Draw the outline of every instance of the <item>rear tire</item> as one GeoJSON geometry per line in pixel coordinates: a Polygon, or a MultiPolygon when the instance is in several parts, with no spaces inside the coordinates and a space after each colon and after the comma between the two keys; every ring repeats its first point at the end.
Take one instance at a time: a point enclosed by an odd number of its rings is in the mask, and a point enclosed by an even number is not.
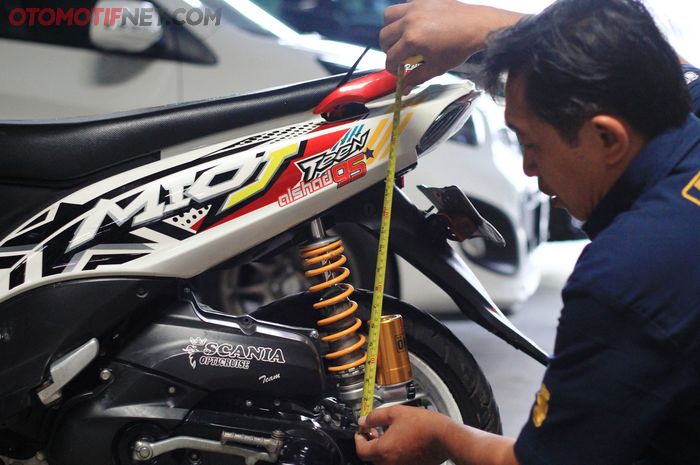
{"type": "MultiPolygon", "coordinates": [[[[429,395],[435,410],[449,416],[454,420],[479,429],[497,434],[502,434],[500,415],[489,383],[472,355],[455,335],[446,327],[432,316],[395,299],[384,298],[383,314],[402,314],[406,336],[415,380],[418,386],[429,395]]],[[[365,321],[369,319],[369,305],[362,305],[358,316],[365,321]]]]}
{"type": "MultiPolygon", "coordinates": [[[[403,318],[407,343],[412,361],[416,382],[423,391],[431,393],[432,408],[460,422],[491,433],[501,434],[502,430],[499,412],[490,385],[474,358],[458,338],[446,327],[432,316],[396,298],[385,296],[383,302],[383,314],[400,314],[403,318]]],[[[252,314],[254,318],[293,326],[311,328],[316,327],[317,312],[311,307],[316,300],[312,294],[304,293],[282,299],[258,310],[252,314]]],[[[367,334],[372,295],[369,291],[356,291],[350,298],[360,304],[355,315],[365,322],[361,331],[367,334]]]]}

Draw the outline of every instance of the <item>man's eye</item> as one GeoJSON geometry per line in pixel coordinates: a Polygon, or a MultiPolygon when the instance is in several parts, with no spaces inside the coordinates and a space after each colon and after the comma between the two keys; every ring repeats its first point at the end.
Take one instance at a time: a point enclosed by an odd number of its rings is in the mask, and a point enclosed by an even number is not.
{"type": "Polygon", "coordinates": [[[522,151],[528,150],[532,150],[536,148],[535,144],[527,144],[521,143],[520,146],[522,151]]]}

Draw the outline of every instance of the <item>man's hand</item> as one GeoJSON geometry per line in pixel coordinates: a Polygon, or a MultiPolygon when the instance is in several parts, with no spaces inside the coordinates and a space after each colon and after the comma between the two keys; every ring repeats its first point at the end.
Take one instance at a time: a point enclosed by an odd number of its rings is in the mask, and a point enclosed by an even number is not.
{"type": "Polygon", "coordinates": [[[523,15],[489,7],[464,4],[456,0],[414,0],[409,2],[390,6],[384,12],[384,27],[380,33],[381,48],[387,52],[386,69],[395,74],[398,66],[414,56],[421,55],[424,60],[424,64],[407,75],[405,85],[409,88],[441,74],[463,63],[471,55],[482,48],[487,35],[494,30],[514,24],[523,15]]]}
{"type": "Polygon", "coordinates": [[[514,439],[489,433],[457,423],[447,416],[421,408],[402,406],[374,409],[360,425],[371,429],[371,439],[357,433],[355,437],[357,455],[363,460],[371,462],[376,465],[430,465],[442,463],[448,459],[460,465],[519,465],[513,450],[514,439]],[[376,427],[386,427],[386,432],[379,437],[376,427]]]}
{"type": "Polygon", "coordinates": [[[453,423],[451,419],[443,415],[421,408],[402,406],[394,406],[373,411],[366,418],[363,425],[368,428],[389,427],[382,436],[378,437],[376,429],[372,429],[372,440],[358,434],[355,437],[357,453],[362,460],[369,461],[377,465],[422,465],[439,464],[448,459],[446,453],[442,448],[440,439],[444,434],[445,429],[453,423]]]}

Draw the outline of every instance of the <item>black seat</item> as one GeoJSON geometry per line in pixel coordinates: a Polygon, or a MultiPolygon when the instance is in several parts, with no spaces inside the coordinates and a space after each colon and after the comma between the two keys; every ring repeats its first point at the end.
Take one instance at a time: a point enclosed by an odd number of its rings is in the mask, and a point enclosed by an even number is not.
{"type": "Polygon", "coordinates": [[[163,148],[207,135],[285,115],[310,110],[338,85],[344,75],[330,77],[252,94],[172,105],[93,118],[78,118],[39,122],[0,121],[0,182],[41,184],[49,186],[53,183],[80,179],[113,166],[134,161],[139,158],[159,152],[163,148]]]}

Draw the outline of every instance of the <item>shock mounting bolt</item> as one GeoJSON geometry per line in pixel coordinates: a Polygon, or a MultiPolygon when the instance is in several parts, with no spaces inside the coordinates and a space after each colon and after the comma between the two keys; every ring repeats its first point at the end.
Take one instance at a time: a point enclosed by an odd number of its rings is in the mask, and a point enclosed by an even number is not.
{"type": "Polygon", "coordinates": [[[173,395],[175,395],[177,391],[175,387],[174,386],[170,386],[168,389],[168,394],[172,396],[173,395]]]}
{"type": "Polygon", "coordinates": [[[152,453],[151,449],[147,446],[140,446],[137,450],[136,452],[139,458],[143,460],[147,460],[151,457],[152,453]]]}
{"type": "Polygon", "coordinates": [[[102,381],[106,381],[105,382],[110,380],[112,376],[112,373],[110,369],[104,369],[100,371],[99,376],[102,381]]]}
{"type": "Polygon", "coordinates": [[[245,402],[245,406],[248,408],[252,408],[253,406],[253,402],[250,400],[246,400],[245,402]]]}
{"type": "Polygon", "coordinates": [[[309,335],[311,339],[318,339],[319,335],[318,331],[314,330],[312,330],[309,335]]]}

